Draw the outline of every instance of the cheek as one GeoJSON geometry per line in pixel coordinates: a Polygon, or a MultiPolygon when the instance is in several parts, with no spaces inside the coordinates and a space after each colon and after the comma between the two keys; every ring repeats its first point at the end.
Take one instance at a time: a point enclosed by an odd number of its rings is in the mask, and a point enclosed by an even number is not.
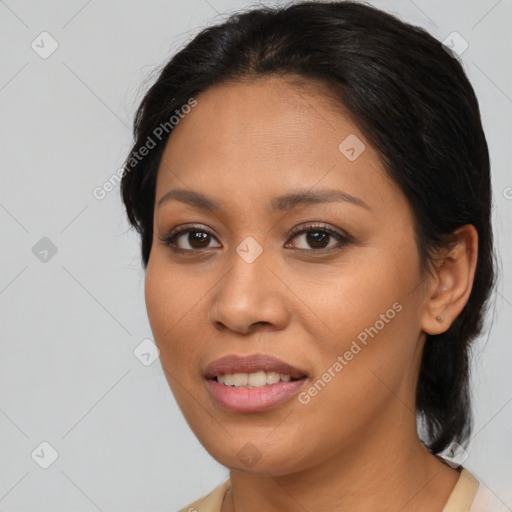
{"type": "MultiPolygon", "coordinates": [[[[376,252],[350,266],[350,271],[336,280],[336,284],[329,287],[329,293],[323,296],[320,314],[324,325],[323,336],[317,333],[316,357],[310,357],[316,363],[314,369],[314,381],[303,398],[306,408],[311,407],[309,418],[324,417],[322,410],[330,409],[332,414],[338,415],[348,429],[358,427],[373,414],[407,382],[414,363],[418,339],[418,316],[421,306],[421,297],[415,289],[419,280],[414,247],[409,251],[404,251],[399,255],[391,250],[376,252]]],[[[308,299],[315,303],[314,289],[308,299]]]]}
{"type": "MultiPolygon", "coordinates": [[[[382,423],[381,419],[389,414],[385,412],[398,409],[409,415],[414,406],[408,407],[409,400],[402,392],[409,393],[410,385],[409,375],[414,366],[415,334],[410,318],[413,313],[404,303],[402,308],[390,309],[397,314],[378,331],[365,327],[353,329],[329,344],[318,358],[322,363],[316,365],[314,374],[309,385],[299,397],[294,416],[300,426],[297,430],[297,436],[305,435],[316,449],[297,457],[314,457],[320,460],[332,451],[333,445],[340,449],[356,445],[364,436],[364,432],[382,423]],[[357,338],[360,333],[366,334],[365,344],[360,341],[363,337],[357,338]]],[[[283,435],[283,443],[286,436],[279,428],[275,435],[283,435]]],[[[375,308],[385,314],[386,309],[375,308]]],[[[375,328],[375,319],[370,326],[375,328]]]]}
{"type": "Polygon", "coordinates": [[[198,303],[192,291],[194,287],[187,286],[180,278],[180,273],[174,271],[156,252],[151,255],[146,271],[144,290],[147,314],[156,345],[160,348],[162,363],[169,362],[178,367],[177,361],[188,353],[178,348],[179,340],[183,339],[180,333],[190,316],[194,314],[194,304],[198,303]]]}
{"type": "Polygon", "coordinates": [[[197,414],[193,409],[194,401],[190,400],[187,390],[192,389],[192,372],[196,367],[200,347],[195,346],[190,337],[194,330],[193,326],[194,320],[193,316],[197,308],[197,293],[190,292],[193,288],[180,281],[180,273],[172,271],[169,266],[160,260],[156,253],[152,254],[146,270],[145,283],[145,299],[148,318],[155,343],[160,351],[160,361],[165,377],[180,408],[187,417],[197,414]]]}
{"type": "Polygon", "coordinates": [[[305,290],[304,300],[311,308],[318,318],[322,320],[325,343],[318,346],[325,348],[327,353],[337,350],[349,349],[351,341],[359,335],[362,342],[373,334],[380,338],[391,332],[390,326],[397,323],[397,316],[405,317],[404,313],[396,311],[415,299],[414,291],[419,282],[419,276],[414,245],[410,243],[399,250],[384,242],[370,247],[348,253],[342,265],[333,268],[315,280],[304,282],[296,288],[305,290]]]}
{"type": "Polygon", "coordinates": [[[169,289],[167,285],[168,280],[165,275],[160,270],[160,266],[155,260],[152,253],[147,267],[145,277],[145,300],[148,317],[152,331],[155,337],[155,341],[162,351],[163,336],[166,331],[172,324],[172,318],[176,311],[172,293],[169,293],[169,289]]]}

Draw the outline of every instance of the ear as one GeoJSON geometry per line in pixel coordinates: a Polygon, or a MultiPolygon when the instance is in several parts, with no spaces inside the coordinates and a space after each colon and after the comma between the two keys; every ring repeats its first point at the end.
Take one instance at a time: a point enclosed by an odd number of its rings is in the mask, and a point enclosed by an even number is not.
{"type": "Polygon", "coordinates": [[[478,233],[473,225],[467,224],[457,229],[454,233],[456,240],[449,250],[444,251],[438,261],[425,298],[426,302],[422,317],[421,328],[428,334],[439,334],[446,331],[454,320],[463,309],[469,298],[473,284],[478,254],[478,233]]]}

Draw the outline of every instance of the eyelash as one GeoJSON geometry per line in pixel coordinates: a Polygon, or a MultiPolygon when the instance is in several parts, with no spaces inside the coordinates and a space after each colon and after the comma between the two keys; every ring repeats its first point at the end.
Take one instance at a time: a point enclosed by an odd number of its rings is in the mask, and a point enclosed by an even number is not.
{"type": "MultiPolygon", "coordinates": [[[[291,230],[288,236],[290,240],[301,234],[312,232],[316,232],[327,233],[338,240],[338,245],[332,247],[320,249],[299,249],[297,250],[320,254],[327,253],[341,249],[343,245],[346,245],[351,242],[351,238],[342,232],[330,228],[323,224],[309,224],[311,225],[297,227],[291,230]]],[[[175,229],[165,236],[159,238],[162,243],[167,246],[173,251],[177,253],[199,253],[209,251],[215,248],[191,249],[184,249],[174,245],[175,240],[181,235],[186,233],[195,232],[206,233],[214,238],[216,237],[209,229],[202,226],[186,226],[175,229]]]]}

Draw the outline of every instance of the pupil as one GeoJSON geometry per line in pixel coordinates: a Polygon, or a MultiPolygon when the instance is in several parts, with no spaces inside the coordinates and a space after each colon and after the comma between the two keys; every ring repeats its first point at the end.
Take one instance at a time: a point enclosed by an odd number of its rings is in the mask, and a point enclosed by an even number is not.
{"type": "Polygon", "coordinates": [[[207,247],[209,243],[208,236],[209,238],[209,234],[204,232],[200,232],[192,231],[194,232],[189,232],[189,242],[192,247],[201,248],[207,247]]]}
{"type": "Polygon", "coordinates": [[[318,231],[312,231],[307,233],[307,242],[313,247],[319,247],[319,245],[322,249],[324,247],[323,243],[325,243],[326,239],[329,235],[329,234],[324,232],[318,231]]]}

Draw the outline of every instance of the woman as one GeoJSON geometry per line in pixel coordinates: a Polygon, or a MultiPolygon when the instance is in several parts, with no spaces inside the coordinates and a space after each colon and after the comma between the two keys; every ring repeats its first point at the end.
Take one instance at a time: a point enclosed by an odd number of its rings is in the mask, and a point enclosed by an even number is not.
{"type": "Polygon", "coordinates": [[[206,497],[182,509],[213,512],[327,510],[463,511],[474,505],[479,483],[461,464],[472,426],[468,379],[470,342],[479,334],[494,281],[489,156],[475,94],[458,60],[432,36],[372,7],[353,2],[305,2],[284,7],[254,9],[206,29],[170,60],[142,101],[134,123],[135,142],[126,162],[121,191],[129,220],[140,234],[148,316],[167,380],[189,426],[209,453],[230,471],[230,478],[206,497]]]}

